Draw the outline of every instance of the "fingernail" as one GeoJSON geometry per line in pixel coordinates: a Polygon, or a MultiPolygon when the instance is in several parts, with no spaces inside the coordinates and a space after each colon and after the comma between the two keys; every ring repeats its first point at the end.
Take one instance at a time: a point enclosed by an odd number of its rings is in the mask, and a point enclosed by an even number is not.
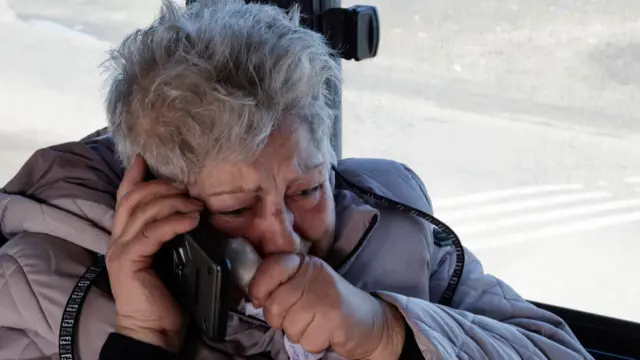
{"type": "Polygon", "coordinates": [[[195,218],[196,218],[200,217],[200,213],[198,212],[193,212],[195,213],[190,213],[189,216],[195,218]]]}

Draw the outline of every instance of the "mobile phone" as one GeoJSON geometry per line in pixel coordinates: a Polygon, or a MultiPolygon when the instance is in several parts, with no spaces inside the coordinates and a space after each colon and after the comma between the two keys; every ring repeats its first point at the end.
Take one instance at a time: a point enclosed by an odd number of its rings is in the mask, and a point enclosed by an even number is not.
{"type": "MultiPolygon", "coordinates": [[[[205,341],[212,342],[222,342],[226,335],[228,312],[235,300],[232,289],[234,289],[230,275],[230,265],[225,256],[225,250],[227,243],[227,237],[206,221],[207,217],[203,212],[200,222],[196,228],[187,233],[179,235],[163,245],[154,256],[152,267],[171,294],[191,317],[192,321],[205,341]]],[[[145,181],[158,179],[149,168],[145,177],[145,181]]]]}
{"type": "Polygon", "coordinates": [[[225,339],[228,314],[230,307],[231,299],[229,295],[231,288],[230,265],[225,255],[226,238],[206,222],[202,221],[193,231],[178,236],[162,246],[154,257],[153,268],[173,296],[191,316],[191,320],[205,339],[212,342],[219,342],[225,339]]]}

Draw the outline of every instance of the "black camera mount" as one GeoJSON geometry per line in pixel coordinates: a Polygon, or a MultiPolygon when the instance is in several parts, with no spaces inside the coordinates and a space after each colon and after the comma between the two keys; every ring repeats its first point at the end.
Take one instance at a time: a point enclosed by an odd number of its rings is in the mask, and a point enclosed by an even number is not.
{"type": "MultiPolygon", "coordinates": [[[[372,6],[356,5],[349,8],[341,8],[339,0],[245,0],[246,3],[253,3],[272,4],[285,9],[289,9],[295,5],[300,6],[303,25],[324,35],[332,48],[339,53],[342,59],[359,61],[375,57],[378,50],[380,39],[380,27],[377,9],[372,6]]],[[[198,0],[186,0],[187,5],[198,0]]]]}

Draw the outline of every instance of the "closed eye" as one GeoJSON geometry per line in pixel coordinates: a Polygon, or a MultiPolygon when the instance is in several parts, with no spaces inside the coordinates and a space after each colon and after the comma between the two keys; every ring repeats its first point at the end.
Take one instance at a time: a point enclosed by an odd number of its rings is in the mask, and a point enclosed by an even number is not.
{"type": "Polygon", "coordinates": [[[246,213],[249,209],[250,208],[245,207],[243,208],[241,208],[229,211],[222,212],[218,212],[216,213],[217,215],[230,216],[240,216],[246,213]]]}
{"type": "Polygon", "coordinates": [[[297,195],[299,196],[306,197],[311,196],[318,192],[321,188],[323,184],[319,184],[311,188],[300,191],[297,195]]]}

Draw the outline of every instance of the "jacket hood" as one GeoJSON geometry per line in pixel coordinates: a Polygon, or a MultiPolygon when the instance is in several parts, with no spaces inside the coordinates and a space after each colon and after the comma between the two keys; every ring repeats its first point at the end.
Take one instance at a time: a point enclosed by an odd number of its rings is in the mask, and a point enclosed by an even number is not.
{"type": "Polygon", "coordinates": [[[95,252],[105,253],[108,239],[108,231],[111,227],[116,192],[124,170],[114,155],[114,147],[108,136],[103,136],[80,141],[58,145],[36,151],[14,177],[0,192],[0,228],[6,240],[23,232],[45,233],[64,239],[95,252]]]}

